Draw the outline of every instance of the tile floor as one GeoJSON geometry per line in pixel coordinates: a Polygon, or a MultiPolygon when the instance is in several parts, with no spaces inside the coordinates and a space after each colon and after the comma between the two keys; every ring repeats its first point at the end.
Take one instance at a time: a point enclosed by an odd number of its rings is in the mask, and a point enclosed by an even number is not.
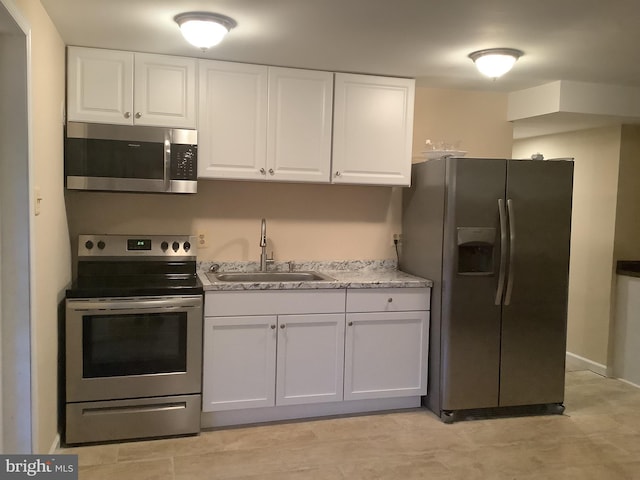
{"type": "Polygon", "coordinates": [[[188,480],[211,479],[280,480],[303,479],[317,480],[436,479],[531,480],[535,479],[590,480],[640,479],[640,390],[616,380],[604,378],[587,371],[568,371],[566,379],[566,410],[564,415],[469,421],[446,425],[425,409],[401,412],[228,429],[203,432],[200,436],[63,449],[59,453],[78,453],[81,480],[188,480]]]}

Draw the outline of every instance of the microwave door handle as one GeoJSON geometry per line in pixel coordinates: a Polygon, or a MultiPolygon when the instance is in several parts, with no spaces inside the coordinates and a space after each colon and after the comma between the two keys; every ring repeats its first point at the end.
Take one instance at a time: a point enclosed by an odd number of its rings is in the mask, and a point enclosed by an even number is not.
{"type": "Polygon", "coordinates": [[[165,130],[164,147],[164,192],[171,192],[171,178],[170,180],[171,172],[171,141],[172,141],[170,128],[165,130]]]}

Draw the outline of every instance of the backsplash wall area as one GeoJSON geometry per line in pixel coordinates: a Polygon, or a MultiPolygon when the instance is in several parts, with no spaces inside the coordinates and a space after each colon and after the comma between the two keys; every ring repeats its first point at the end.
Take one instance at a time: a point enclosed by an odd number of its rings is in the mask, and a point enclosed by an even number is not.
{"type": "Polygon", "coordinates": [[[259,260],[260,251],[259,242],[261,217],[267,220],[268,253],[274,252],[275,260],[337,260],[394,258],[393,233],[400,233],[402,188],[396,187],[385,187],[245,182],[204,180],[199,182],[197,195],[165,195],[66,191],[66,199],[70,233],[73,242],[77,242],[77,235],[83,233],[118,233],[125,234],[204,233],[207,247],[198,249],[199,260],[236,261],[259,260]]]}

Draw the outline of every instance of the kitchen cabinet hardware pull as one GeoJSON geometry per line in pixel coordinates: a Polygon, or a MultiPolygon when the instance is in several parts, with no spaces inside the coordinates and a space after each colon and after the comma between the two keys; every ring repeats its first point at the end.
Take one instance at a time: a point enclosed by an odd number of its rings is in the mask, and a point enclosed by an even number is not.
{"type": "Polygon", "coordinates": [[[393,298],[391,297],[387,299],[388,303],[392,303],[393,302],[393,298]]]}
{"type": "Polygon", "coordinates": [[[348,326],[353,326],[353,322],[351,320],[349,323],[348,321],[348,326]]]}
{"type": "Polygon", "coordinates": [[[130,118],[131,114],[131,113],[127,111],[127,112],[124,113],[124,118],[128,118],[126,119],[130,118]]]}
{"type": "Polygon", "coordinates": [[[286,328],[285,327],[285,324],[281,324],[280,327],[282,329],[286,328]]]}
{"type": "Polygon", "coordinates": [[[274,175],[274,171],[272,168],[270,169],[269,170],[270,175],[274,175]]]}
{"type": "Polygon", "coordinates": [[[266,170],[263,168],[261,168],[260,171],[261,174],[264,175],[266,174],[266,170]]]}
{"type": "Polygon", "coordinates": [[[142,113],[140,112],[136,112],[135,117],[135,118],[139,118],[138,119],[142,117],[142,113]]]}
{"type": "Polygon", "coordinates": [[[340,177],[341,176],[341,172],[340,171],[336,171],[335,174],[336,177],[340,177]]]}
{"type": "Polygon", "coordinates": [[[270,327],[271,329],[275,329],[276,327],[275,323],[274,325],[273,323],[270,327]]]}

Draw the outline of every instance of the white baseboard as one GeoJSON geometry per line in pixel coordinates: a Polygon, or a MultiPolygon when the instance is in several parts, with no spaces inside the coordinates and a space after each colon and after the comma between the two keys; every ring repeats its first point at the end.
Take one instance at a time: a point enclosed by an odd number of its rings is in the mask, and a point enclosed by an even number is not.
{"type": "Polygon", "coordinates": [[[211,428],[262,423],[267,422],[281,421],[328,416],[342,415],[419,408],[421,404],[421,396],[411,397],[388,398],[325,403],[300,405],[268,407],[214,412],[202,412],[201,417],[201,428],[211,428]]]}
{"type": "Polygon", "coordinates": [[[56,452],[60,447],[60,435],[58,432],[55,437],[53,442],[49,450],[49,454],[55,454],[56,452]]]}
{"type": "Polygon", "coordinates": [[[584,369],[588,370],[605,377],[610,376],[609,371],[607,366],[593,361],[575,354],[568,352],[566,352],[567,361],[584,369]]]}
{"type": "Polygon", "coordinates": [[[640,389],[640,385],[636,384],[632,382],[621,378],[617,378],[617,380],[618,380],[629,385],[640,389]]]}

